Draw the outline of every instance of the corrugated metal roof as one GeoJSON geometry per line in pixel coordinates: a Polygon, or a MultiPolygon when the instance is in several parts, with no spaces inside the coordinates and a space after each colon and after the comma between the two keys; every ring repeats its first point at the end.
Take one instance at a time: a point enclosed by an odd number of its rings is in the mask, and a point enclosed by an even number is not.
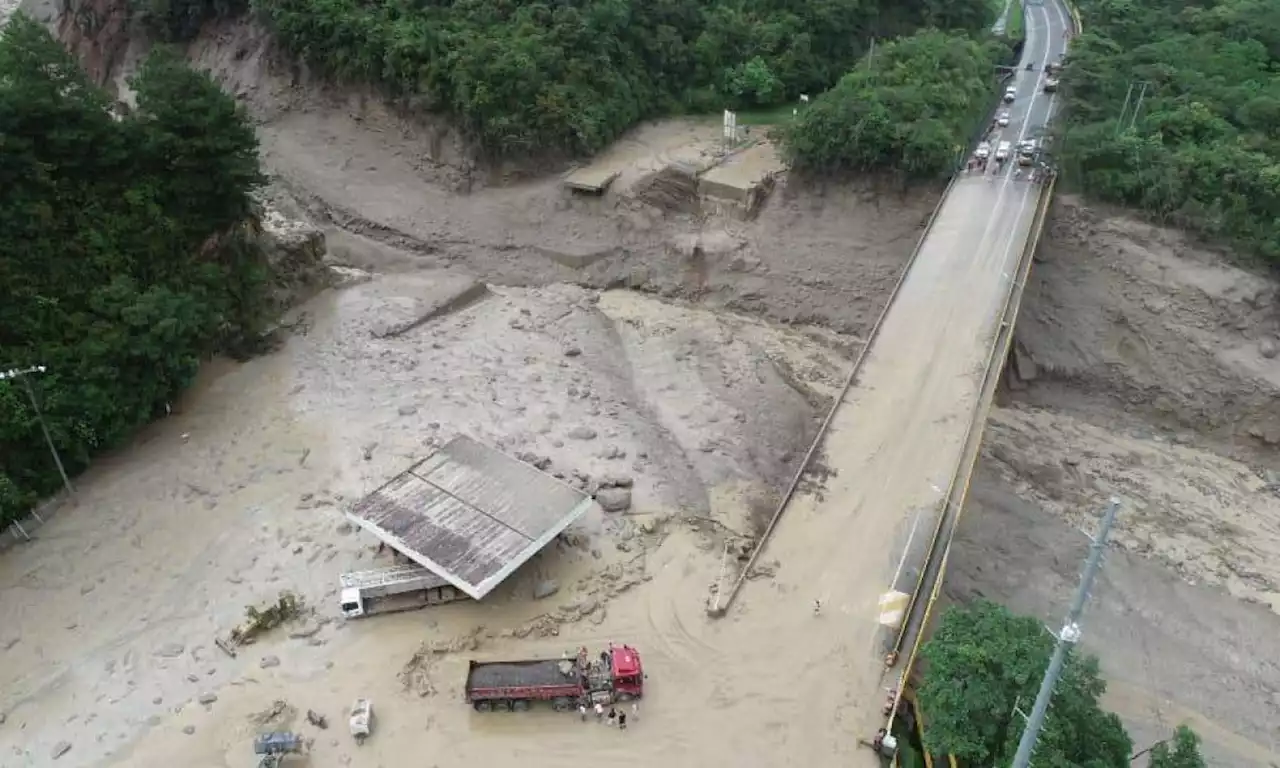
{"type": "Polygon", "coordinates": [[[346,516],[395,549],[449,581],[472,598],[480,599],[586,512],[593,501],[586,494],[502,452],[461,435],[353,505],[346,516]]]}

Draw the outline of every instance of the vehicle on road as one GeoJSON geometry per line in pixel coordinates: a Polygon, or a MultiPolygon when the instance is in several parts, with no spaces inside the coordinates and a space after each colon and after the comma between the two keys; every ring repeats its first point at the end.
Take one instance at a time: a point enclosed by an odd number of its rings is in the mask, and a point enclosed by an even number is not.
{"type": "Polygon", "coordinates": [[[1009,110],[1002,110],[997,114],[996,123],[999,127],[1006,127],[1009,125],[1011,118],[1011,114],[1009,110]]]}
{"type": "Polygon", "coordinates": [[[1002,163],[1009,158],[1012,148],[1011,142],[1005,141],[1001,141],[998,146],[995,153],[995,161],[1002,163]]]}
{"type": "Polygon", "coordinates": [[[464,697],[479,713],[497,710],[519,711],[528,710],[535,701],[549,701],[556,711],[568,711],[580,706],[608,705],[616,702],[640,698],[643,694],[644,676],[640,655],[636,649],[626,645],[612,645],[594,658],[589,658],[585,648],[576,657],[506,661],[470,661],[464,689],[464,697]]]}
{"type": "Polygon", "coordinates": [[[340,578],[340,605],[343,616],[350,618],[415,609],[468,599],[467,595],[433,572],[416,564],[411,564],[343,574],[340,578]]]}
{"type": "Polygon", "coordinates": [[[1044,81],[1043,88],[1044,92],[1049,93],[1053,93],[1058,89],[1059,81],[1056,77],[1049,77],[1044,81]]]}
{"type": "Polygon", "coordinates": [[[981,160],[985,160],[989,158],[991,151],[991,146],[989,142],[983,141],[978,146],[975,152],[975,157],[981,160]]]}
{"type": "Polygon", "coordinates": [[[1027,139],[1020,142],[1018,148],[1018,164],[1024,166],[1033,164],[1038,148],[1038,142],[1034,139],[1027,139]]]}
{"type": "Polygon", "coordinates": [[[1011,85],[1006,88],[1003,97],[1003,101],[1006,103],[1011,103],[1015,101],[1017,96],[1017,89],[1015,85],[1011,85]]]}

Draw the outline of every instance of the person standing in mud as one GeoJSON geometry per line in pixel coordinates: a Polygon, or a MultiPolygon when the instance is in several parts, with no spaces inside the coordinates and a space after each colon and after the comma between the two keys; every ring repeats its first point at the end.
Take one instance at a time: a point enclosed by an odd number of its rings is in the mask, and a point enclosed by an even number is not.
{"type": "Polygon", "coordinates": [[[627,726],[627,716],[624,711],[623,713],[619,713],[618,720],[618,726],[620,730],[625,730],[627,726]]]}

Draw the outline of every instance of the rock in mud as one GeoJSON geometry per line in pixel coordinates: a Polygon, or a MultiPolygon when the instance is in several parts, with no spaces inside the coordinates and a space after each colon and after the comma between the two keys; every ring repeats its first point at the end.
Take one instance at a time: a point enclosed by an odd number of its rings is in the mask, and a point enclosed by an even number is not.
{"type": "Polygon", "coordinates": [[[0,640],[0,650],[8,650],[15,646],[21,639],[17,636],[9,636],[0,640]]]}
{"type": "Polygon", "coordinates": [[[268,655],[263,657],[262,657],[259,664],[260,668],[265,669],[277,667],[280,665],[280,659],[274,655],[268,655]]]}
{"type": "Polygon", "coordinates": [[[597,502],[606,512],[614,512],[626,510],[631,506],[632,496],[631,489],[624,487],[602,488],[595,496],[597,502]]]}
{"type": "Polygon", "coordinates": [[[51,752],[51,757],[56,760],[67,753],[72,747],[71,743],[67,741],[59,741],[53,748],[51,752]]]}
{"type": "Polygon", "coordinates": [[[579,440],[591,440],[596,438],[598,433],[593,428],[580,425],[572,428],[567,432],[567,436],[572,439],[579,440]]]}
{"type": "Polygon", "coordinates": [[[171,642],[163,645],[156,651],[156,655],[167,658],[173,658],[182,655],[185,650],[185,646],[181,643],[171,642]]]}
{"type": "Polygon", "coordinates": [[[535,584],[533,591],[533,598],[539,600],[544,599],[554,595],[559,591],[559,584],[554,580],[543,580],[535,584]]]}
{"type": "Polygon", "coordinates": [[[204,692],[199,695],[197,699],[198,703],[204,705],[210,705],[215,702],[216,702],[218,697],[213,692],[204,692]]]}
{"type": "Polygon", "coordinates": [[[540,470],[545,470],[552,464],[552,460],[548,457],[527,451],[516,454],[516,458],[535,467],[540,470]]]}
{"type": "Polygon", "coordinates": [[[634,480],[631,476],[623,474],[608,474],[599,479],[599,486],[602,488],[631,488],[634,484],[634,480]]]}
{"type": "Polygon", "coordinates": [[[564,355],[567,357],[574,357],[578,356],[582,354],[582,350],[578,347],[573,345],[569,345],[564,350],[564,355]]]}
{"type": "Polygon", "coordinates": [[[1280,347],[1275,340],[1269,339],[1264,339],[1259,346],[1259,351],[1262,356],[1267,359],[1274,359],[1280,351],[1280,347]]]}
{"type": "Polygon", "coordinates": [[[616,445],[607,445],[601,452],[601,458],[611,460],[625,458],[626,456],[626,451],[616,445]]]}
{"type": "Polygon", "coordinates": [[[185,725],[182,730],[184,734],[189,735],[193,735],[196,729],[194,725],[185,725]]]}

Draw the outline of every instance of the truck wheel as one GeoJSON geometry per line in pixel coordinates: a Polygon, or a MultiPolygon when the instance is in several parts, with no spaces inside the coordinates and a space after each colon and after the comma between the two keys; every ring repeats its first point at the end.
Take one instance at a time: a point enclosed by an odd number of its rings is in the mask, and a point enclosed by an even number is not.
{"type": "Polygon", "coordinates": [[[491,712],[493,709],[493,705],[491,701],[485,700],[476,700],[473,704],[474,709],[478,712],[491,712]]]}
{"type": "Polygon", "coordinates": [[[566,697],[558,697],[553,700],[552,704],[554,711],[561,712],[569,711],[572,707],[572,703],[570,699],[566,697]]]}
{"type": "Polygon", "coordinates": [[[528,711],[531,707],[529,700],[513,700],[511,703],[511,707],[512,711],[528,711]]]}

